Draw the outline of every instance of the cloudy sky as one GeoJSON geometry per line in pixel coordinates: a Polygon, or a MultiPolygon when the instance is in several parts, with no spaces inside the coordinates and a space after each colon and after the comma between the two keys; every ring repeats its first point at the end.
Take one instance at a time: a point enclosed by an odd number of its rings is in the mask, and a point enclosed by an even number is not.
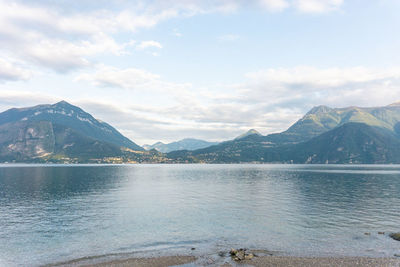
{"type": "Polygon", "coordinates": [[[189,137],[205,139],[214,141],[230,139],[253,127],[264,134],[285,130],[312,106],[324,104],[333,107],[386,105],[400,100],[400,1],[396,0],[155,0],[19,0],[0,0],[0,111],[13,107],[21,107],[64,100],[81,107],[97,118],[109,123],[139,144],[161,141],[167,142],[189,137]]]}

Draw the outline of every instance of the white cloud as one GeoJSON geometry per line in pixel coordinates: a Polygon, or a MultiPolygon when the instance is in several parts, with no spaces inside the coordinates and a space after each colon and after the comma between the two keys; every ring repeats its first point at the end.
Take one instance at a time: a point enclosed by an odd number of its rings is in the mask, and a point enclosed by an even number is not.
{"type": "MultiPolygon", "coordinates": [[[[105,117],[111,123],[124,130],[132,139],[141,143],[157,141],[171,141],[186,137],[193,137],[214,140],[224,140],[229,139],[251,128],[255,128],[264,134],[282,131],[286,129],[297,120],[313,106],[322,104],[334,107],[340,107],[356,105],[363,106],[373,106],[386,105],[400,100],[400,68],[372,69],[363,67],[343,68],[319,68],[307,66],[300,67],[268,69],[247,74],[244,82],[232,85],[228,84],[215,85],[216,88],[192,88],[194,86],[164,81],[159,75],[136,69],[118,69],[106,67],[93,74],[80,78],[88,80],[98,86],[108,86],[131,89],[135,92],[142,91],[157,91],[157,97],[164,100],[163,105],[146,102],[136,105],[119,103],[119,109],[124,109],[124,116],[114,116],[118,118],[128,117],[145,119],[145,121],[133,119],[134,123],[126,119],[114,120],[112,115],[105,117]],[[172,95],[172,101],[164,101],[172,95]]],[[[98,113],[105,114],[109,112],[99,110],[98,113]]],[[[113,105],[111,99],[108,104],[113,105]]]]}
{"type": "Polygon", "coordinates": [[[177,29],[173,29],[173,33],[172,34],[177,37],[181,37],[184,35],[177,29]]]}
{"type": "Polygon", "coordinates": [[[230,42],[235,41],[241,38],[239,37],[241,36],[234,34],[225,34],[227,35],[222,35],[218,37],[218,40],[221,41],[225,41],[230,42]]]}
{"type": "Polygon", "coordinates": [[[77,77],[75,81],[89,81],[95,86],[120,88],[141,91],[166,91],[170,93],[178,93],[192,86],[189,84],[181,84],[163,81],[159,75],[150,72],[142,69],[132,68],[121,69],[109,66],[99,65],[95,72],[82,74],[77,77]]]}
{"type": "MultiPolygon", "coordinates": [[[[187,0],[157,0],[149,2],[135,1],[118,1],[114,9],[105,9],[100,6],[93,5],[84,11],[74,10],[67,12],[63,11],[63,2],[46,6],[39,3],[33,5],[31,1],[20,2],[0,0],[0,34],[2,41],[0,52],[38,66],[52,69],[60,72],[64,72],[89,66],[95,61],[94,57],[100,54],[106,53],[118,56],[127,53],[127,48],[132,45],[134,41],[122,42],[117,40],[116,36],[122,32],[132,34],[141,29],[151,28],[160,23],[171,18],[196,16],[200,14],[219,13],[231,13],[249,4],[239,0],[219,0],[213,1],[187,0]]],[[[291,0],[253,0],[253,3],[258,3],[272,11],[281,11],[291,6],[303,12],[324,12],[338,9],[345,0],[291,0]]],[[[162,48],[161,43],[154,41],[143,41],[137,47],[139,51],[150,47],[157,48],[162,48]]],[[[221,36],[220,40],[236,40],[239,36],[230,34],[225,36],[221,36]]],[[[178,31],[174,31],[175,36],[182,36],[178,31]]]]}
{"type": "MultiPolygon", "coordinates": [[[[78,95],[66,100],[79,105],[96,117],[109,123],[114,126],[136,142],[143,144],[161,140],[167,142],[188,137],[192,137],[218,141],[232,138],[251,128],[255,128],[264,134],[283,131],[300,118],[314,105],[327,105],[332,107],[359,106],[382,106],[400,100],[400,68],[372,69],[363,67],[343,68],[319,68],[307,66],[261,70],[246,75],[247,79],[239,84],[225,84],[215,85],[215,88],[203,88],[185,84],[166,81],[159,75],[140,69],[129,68],[125,69],[103,66],[98,66],[95,72],[82,75],[78,79],[87,81],[107,92],[107,98],[95,97],[83,99],[78,95]],[[149,101],[135,101],[135,97],[142,92],[149,92],[149,101]],[[162,104],[156,101],[162,98],[162,104]]],[[[62,97],[48,97],[30,92],[1,92],[0,99],[0,106],[26,105],[30,106],[34,103],[52,103],[54,98],[58,101],[62,97]]]]}
{"type": "MultiPolygon", "coordinates": [[[[123,3],[113,11],[108,11],[100,8],[81,12],[77,11],[68,14],[57,9],[43,6],[10,1],[0,0],[0,35],[2,39],[2,45],[0,51],[36,65],[62,72],[88,66],[93,62],[93,57],[102,53],[110,53],[114,55],[122,55],[127,53],[126,48],[132,45],[133,41],[122,43],[115,40],[114,35],[123,32],[133,33],[140,29],[152,27],[164,20],[181,16],[190,16],[212,12],[226,12],[232,9],[234,5],[228,1],[217,1],[209,6],[197,1],[173,1],[168,4],[164,1],[156,1],[150,5],[139,2],[130,4],[128,9],[123,3]]],[[[156,48],[162,48],[161,43],[154,41],[145,41],[136,46],[139,50],[151,47],[156,48]]]]}
{"type": "Polygon", "coordinates": [[[265,8],[270,11],[281,11],[289,7],[290,5],[288,1],[284,0],[259,0],[261,5],[265,8]]]}
{"type": "Polygon", "coordinates": [[[322,13],[331,11],[336,10],[343,4],[344,0],[295,0],[295,7],[300,11],[306,13],[322,13]]]}
{"type": "Polygon", "coordinates": [[[27,80],[32,76],[31,72],[27,70],[16,65],[12,60],[0,58],[0,82],[3,81],[10,81],[27,80]]]}
{"type": "Polygon", "coordinates": [[[400,99],[400,68],[374,69],[362,67],[344,68],[327,68],[323,69],[306,66],[291,68],[269,69],[247,74],[248,82],[241,85],[239,90],[243,96],[243,101],[247,101],[253,103],[260,103],[260,98],[262,103],[271,107],[297,107],[305,112],[309,108],[315,105],[325,104],[334,107],[340,107],[354,105],[361,105],[365,106],[378,105],[385,105],[400,99]]]}
{"type": "Polygon", "coordinates": [[[260,70],[261,71],[246,74],[247,77],[260,82],[288,85],[310,85],[314,87],[335,87],[342,86],[353,83],[361,83],[386,79],[395,78],[400,78],[400,68],[378,69],[374,69],[362,67],[342,68],[328,68],[322,69],[309,66],[299,66],[294,68],[283,68],[260,70]]]}
{"type": "Polygon", "coordinates": [[[151,40],[149,41],[142,41],[139,45],[138,44],[136,48],[140,50],[142,50],[148,48],[156,48],[160,49],[164,47],[160,44],[160,43],[156,41],[151,40]]]}

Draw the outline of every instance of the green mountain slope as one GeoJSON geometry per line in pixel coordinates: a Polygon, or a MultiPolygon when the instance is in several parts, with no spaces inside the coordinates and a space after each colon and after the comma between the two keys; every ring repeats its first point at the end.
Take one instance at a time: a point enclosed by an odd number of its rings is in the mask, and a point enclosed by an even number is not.
{"type": "Polygon", "coordinates": [[[399,130],[400,126],[398,126],[400,119],[400,104],[396,103],[394,104],[382,107],[364,108],[358,107],[336,108],[330,108],[326,106],[318,106],[313,108],[304,116],[294,124],[287,130],[278,134],[274,134],[264,137],[263,141],[268,141],[274,144],[286,144],[303,142],[341,125],[351,122],[358,122],[373,126],[384,128],[394,132],[399,130]]]}
{"type": "Polygon", "coordinates": [[[285,156],[285,161],[292,161],[295,163],[362,163],[367,164],[400,163],[400,138],[390,131],[384,128],[370,126],[363,123],[357,123],[351,122],[340,126],[306,142],[275,150],[285,156]]]}

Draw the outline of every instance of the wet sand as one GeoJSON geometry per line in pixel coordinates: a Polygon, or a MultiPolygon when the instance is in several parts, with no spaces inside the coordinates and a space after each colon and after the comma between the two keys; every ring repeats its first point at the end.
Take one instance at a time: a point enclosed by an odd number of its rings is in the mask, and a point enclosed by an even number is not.
{"type": "Polygon", "coordinates": [[[129,267],[133,266],[138,267],[165,267],[170,266],[181,265],[193,262],[197,259],[193,256],[162,256],[164,257],[146,258],[134,258],[119,260],[115,260],[107,262],[101,263],[92,264],[78,265],[76,266],[97,267],[129,267]]]}
{"type": "Polygon", "coordinates": [[[107,266],[118,267],[136,266],[139,267],[163,267],[181,265],[190,263],[194,263],[194,266],[222,266],[226,267],[245,266],[263,267],[267,266],[286,267],[298,266],[305,267],[312,267],[341,266],[345,267],[362,266],[383,266],[387,267],[392,266],[400,267],[400,258],[377,258],[355,257],[345,257],[341,258],[331,257],[302,257],[280,256],[264,256],[256,257],[251,260],[246,260],[239,262],[232,261],[216,264],[217,263],[206,264],[196,263],[196,257],[192,256],[164,256],[166,257],[146,258],[135,258],[120,260],[114,260],[108,262],[84,265],[77,265],[80,266],[103,267],[107,266]]]}
{"type": "Polygon", "coordinates": [[[284,267],[301,266],[307,267],[306,266],[314,267],[319,266],[341,266],[345,267],[362,266],[400,266],[400,259],[392,258],[377,258],[355,257],[346,257],[342,258],[330,257],[316,257],[312,258],[298,257],[272,256],[262,256],[253,258],[255,259],[243,261],[243,264],[246,264],[257,267],[266,266],[280,266],[284,267]]]}

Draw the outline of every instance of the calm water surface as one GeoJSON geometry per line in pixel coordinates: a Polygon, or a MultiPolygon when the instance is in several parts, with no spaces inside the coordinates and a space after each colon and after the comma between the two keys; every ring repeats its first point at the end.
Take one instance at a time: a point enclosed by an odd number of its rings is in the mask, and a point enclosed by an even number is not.
{"type": "Polygon", "coordinates": [[[123,255],[159,255],[180,253],[185,254],[212,255],[232,247],[243,247],[272,250],[281,255],[356,256],[388,257],[400,252],[400,243],[390,239],[387,235],[377,235],[378,231],[391,232],[400,230],[400,166],[390,165],[371,166],[313,165],[77,165],[0,165],[0,266],[30,266],[64,261],[87,256],[118,254],[123,255]],[[368,231],[372,235],[363,235],[368,231]]]}

